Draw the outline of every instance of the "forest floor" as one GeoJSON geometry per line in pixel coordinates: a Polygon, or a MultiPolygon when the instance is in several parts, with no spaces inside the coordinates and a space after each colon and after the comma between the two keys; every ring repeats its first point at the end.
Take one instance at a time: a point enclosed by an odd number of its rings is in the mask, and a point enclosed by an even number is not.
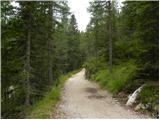
{"type": "Polygon", "coordinates": [[[125,107],[125,106],[120,104],[116,99],[112,98],[112,95],[105,90],[100,89],[98,85],[96,83],[89,81],[85,79],[85,69],[82,69],[80,72],[74,75],[66,81],[64,89],[62,95],[61,100],[57,106],[56,105],[57,109],[56,111],[52,116],[51,114],[50,118],[96,118],[111,118],[109,119],[116,118],[120,118],[118,119],[125,118],[131,119],[138,118],[136,119],[145,118],[150,118],[150,117],[136,112],[129,108],[125,107]]]}

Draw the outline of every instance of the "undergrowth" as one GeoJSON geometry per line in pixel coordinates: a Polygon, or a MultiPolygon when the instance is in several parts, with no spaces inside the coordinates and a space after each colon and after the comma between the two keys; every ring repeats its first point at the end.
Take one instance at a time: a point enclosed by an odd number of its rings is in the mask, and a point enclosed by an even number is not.
{"type": "Polygon", "coordinates": [[[159,87],[158,89],[159,84],[158,82],[151,80],[147,79],[143,79],[137,78],[137,74],[138,68],[135,62],[133,61],[129,61],[120,63],[117,65],[113,65],[112,69],[112,73],[109,73],[107,66],[103,60],[99,59],[91,59],[84,64],[84,66],[86,69],[86,77],[90,80],[92,80],[98,82],[101,87],[109,91],[114,95],[118,95],[119,92],[122,92],[126,94],[126,95],[131,94],[143,84],[147,84],[146,85],[142,90],[137,99],[137,103],[142,103],[142,104],[150,106],[147,110],[149,109],[151,112],[157,115],[158,115],[159,103],[159,87]],[[154,82],[154,86],[153,84],[154,82]]]}
{"type": "Polygon", "coordinates": [[[78,71],[79,70],[71,72],[66,75],[62,75],[57,81],[58,81],[56,86],[55,84],[52,89],[47,93],[46,94],[43,99],[38,102],[33,106],[30,109],[31,112],[25,117],[31,119],[31,118],[38,119],[46,119],[50,117],[50,115],[52,115],[53,114],[55,110],[55,106],[60,99],[61,91],[64,85],[65,81],[78,71]]]}
{"type": "Polygon", "coordinates": [[[100,86],[105,89],[107,89],[111,92],[115,94],[116,93],[117,93],[122,90],[125,86],[127,81],[131,79],[135,75],[136,69],[137,68],[133,61],[128,61],[130,62],[122,63],[119,65],[113,66],[112,73],[113,74],[110,74],[107,68],[107,65],[103,64],[103,62],[102,61],[98,67],[98,65],[94,66],[94,62],[90,62],[85,64],[85,66],[88,72],[88,75],[87,75],[89,79],[94,80],[98,82],[99,82],[100,86]],[[96,69],[93,67],[97,67],[96,69]],[[93,71],[90,71],[91,70],[93,71]]]}
{"type": "Polygon", "coordinates": [[[158,94],[158,90],[159,92],[158,86],[149,85],[149,84],[145,86],[142,91],[139,95],[139,98],[142,103],[145,104],[149,103],[154,105],[158,103],[159,95],[158,94]]]}

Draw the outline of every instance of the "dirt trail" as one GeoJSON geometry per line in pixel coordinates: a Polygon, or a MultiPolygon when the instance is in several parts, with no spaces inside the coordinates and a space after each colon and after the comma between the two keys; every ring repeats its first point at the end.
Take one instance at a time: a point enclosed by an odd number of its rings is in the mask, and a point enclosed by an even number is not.
{"type": "Polygon", "coordinates": [[[97,84],[89,81],[85,79],[85,69],[81,69],[83,70],[73,76],[66,82],[62,97],[62,99],[60,103],[57,107],[57,114],[55,118],[112,118],[127,118],[149,118],[149,117],[139,114],[133,111],[122,106],[114,99],[111,96],[108,92],[100,89],[97,84]]]}

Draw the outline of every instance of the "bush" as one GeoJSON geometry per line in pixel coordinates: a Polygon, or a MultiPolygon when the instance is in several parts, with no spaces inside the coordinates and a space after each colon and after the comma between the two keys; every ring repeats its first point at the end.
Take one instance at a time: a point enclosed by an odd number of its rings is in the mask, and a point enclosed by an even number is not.
{"type": "Polygon", "coordinates": [[[86,68],[87,70],[88,72],[89,70],[89,75],[91,79],[99,82],[101,87],[107,89],[111,92],[113,93],[117,93],[122,90],[125,86],[127,81],[133,78],[136,72],[136,68],[137,68],[134,62],[133,61],[129,61],[126,63],[121,63],[120,65],[114,66],[113,67],[113,71],[111,75],[107,69],[107,67],[104,67],[105,64],[101,62],[99,66],[94,65],[93,62],[89,63],[88,66],[91,65],[91,66],[86,68]],[[98,67],[97,68],[94,68],[94,67],[98,67]],[[101,65],[103,66],[100,66],[101,65]]]}
{"type": "Polygon", "coordinates": [[[109,76],[111,77],[109,82],[108,83],[107,88],[108,86],[108,88],[111,92],[116,93],[122,90],[123,90],[123,89],[126,85],[127,81],[131,80],[134,76],[136,72],[136,64],[135,66],[134,62],[126,62],[128,63],[124,63],[121,65],[117,66],[113,68],[113,74],[109,76]]]}
{"type": "Polygon", "coordinates": [[[159,89],[158,91],[158,85],[157,87],[152,85],[146,85],[143,89],[139,95],[139,97],[140,101],[144,104],[150,103],[155,105],[156,103],[159,99],[159,91],[158,93],[159,89]]]}
{"type": "Polygon", "coordinates": [[[106,66],[104,59],[100,58],[99,59],[95,58],[93,58],[91,59],[84,63],[86,64],[83,65],[84,69],[85,67],[87,71],[86,72],[86,77],[88,78],[92,77],[90,76],[96,73],[97,71],[98,73],[98,70],[102,69],[107,68],[107,64],[106,66]]]}

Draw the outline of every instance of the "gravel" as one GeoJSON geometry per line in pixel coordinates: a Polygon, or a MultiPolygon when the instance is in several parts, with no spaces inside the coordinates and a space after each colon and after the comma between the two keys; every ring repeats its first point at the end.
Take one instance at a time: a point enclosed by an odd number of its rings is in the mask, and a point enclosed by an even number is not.
{"type": "Polygon", "coordinates": [[[92,119],[99,118],[104,118],[109,119],[115,118],[123,119],[121,118],[128,119],[139,119],[143,118],[144,119],[149,118],[149,116],[143,115],[125,107],[120,105],[120,103],[116,100],[112,98],[111,94],[110,94],[105,90],[100,89],[98,85],[96,83],[89,81],[85,79],[85,69],[82,69],[80,72],[74,75],[69,79],[66,81],[65,86],[63,91],[61,100],[58,106],[57,107],[56,116],[50,118],[62,118],[60,119],[67,118],[92,118],[92,119]]]}

